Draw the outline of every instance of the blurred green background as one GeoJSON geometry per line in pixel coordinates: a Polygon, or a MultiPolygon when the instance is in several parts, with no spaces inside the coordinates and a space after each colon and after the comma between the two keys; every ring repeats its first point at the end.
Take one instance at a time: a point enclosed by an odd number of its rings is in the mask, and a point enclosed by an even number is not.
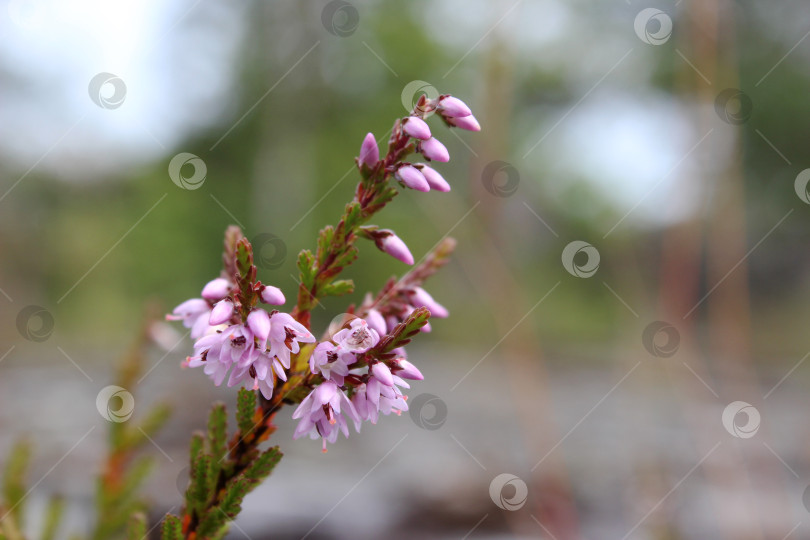
{"type": "MultiPolygon", "coordinates": [[[[167,309],[194,295],[218,272],[224,227],[237,222],[251,239],[279,238],[261,253],[270,261],[258,276],[295,298],[295,254],[313,246],[318,229],[337,220],[358,179],[352,162],[367,131],[381,138],[413,97],[407,86],[417,80],[467,101],[482,125],[482,132],[447,131],[436,119],[430,126],[451,152],[451,162],[436,167],[454,188],[447,194],[404,191],[374,222],[398,232],[418,259],[448,233],[459,241],[456,258],[428,287],[453,315],[419,340],[417,362],[453,410],[486,408],[488,421],[464,418],[452,433],[486,439],[487,422],[516,422],[502,442],[511,458],[449,443],[458,460],[488,454],[485,471],[468,462],[484,484],[509,463],[534,487],[535,521],[546,523],[555,536],[533,525],[528,514],[510,513],[493,506],[474,517],[444,520],[452,534],[463,536],[486,511],[482,533],[574,538],[605,525],[620,537],[720,439],[728,468],[701,469],[707,492],[747,493],[748,503],[731,504],[721,495],[716,513],[696,518],[688,502],[655,514],[633,533],[640,538],[780,538],[802,517],[808,434],[806,420],[788,415],[807,406],[800,364],[806,351],[808,195],[800,174],[807,166],[810,43],[803,2],[582,0],[354,2],[80,2],[72,6],[11,0],[3,14],[0,53],[0,217],[2,350],[0,403],[6,409],[42,390],[27,387],[69,356],[92,375],[119,356],[133,338],[146,301],[157,299],[167,309]],[[645,374],[627,405],[603,414],[630,424],[639,410],[655,425],[677,423],[684,431],[653,435],[649,445],[667,448],[672,440],[695,442],[693,457],[615,455],[601,470],[606,480],[619,473],[635,486],[618,515],[603,504],[616,485],[577,478],[577,459],[592,463],[586,450],[618,437],[586,426],[600,413],[587,413],[639,361],[645,374]],[[721,428],[719,410],[736,399],[754,403],[768,421],[771,444],[742,447],[721,428]],[[168,175],[169,160],[182,151],[201,157],[208,171],[199,189],[181,190],[168,175]],[[597,248],[599,271],[586,279],[565,271],[563,248],[579,239],[597,248]],[[121,106],[107,109],[95,103],[87,83],[100,73],[112,73],[127,85],[121,106]],[[644,329],[659,319],[674,327],[678,342],[669,358],[644,344],[644,329]],[[45,341],[24,340],[25,328],[43,323],[18,316],[27,305],[43,306],[55,321],[45,341]],[[764,459],[767,479],[785,476],[772,491],[725,484],[724,472],[755,478],[764,459]],[[553,451],[561,467],[545,476],[530,466],[553,451]],[[773,499],[782,496],[781,510],[754,511],[758,497],[773,499]],[[581,438],[567,437],[584,421],[581,438]]],[[[328,300],[313,313],[315,330],[406,267],[367,244],[347,274],[358,285],[355,296],[328,300]]],[[[203,378],[176,368],[191,344],[183,343],[158,370],[169,393],[175,378],[203,378]]],[[[187,434],[205,414],[180,411],[189,424],[178,423],[178,460],[187,434]]],[[[1,420],[6,445],[27,423],[9,412],[1,420]]],[[[33,430],[48,439],[45,426],[33,430]]]]}

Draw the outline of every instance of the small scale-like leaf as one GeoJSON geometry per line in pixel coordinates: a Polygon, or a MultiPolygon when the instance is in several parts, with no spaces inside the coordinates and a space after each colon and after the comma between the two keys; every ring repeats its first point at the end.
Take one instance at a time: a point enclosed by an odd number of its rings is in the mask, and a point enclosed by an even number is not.
{"type": "Polygon", "coordinates": [[[183,540],[182,525],[180,519],[176,516],[169,514],[164,519],[161,530],[161,540],[183,540]]]}
{"type": "Polygon", "coordinates": [[[256,395],[255,391],[248,390],[245,388],[240,388],[237,401],[237,424],[242,437],[251,432],[254,426],[253,418],[256,408],[256,395]]]}
{"type": "Polygon", "coordinates": [[[257,484],[267,477],[278,463],[283,456],[277,445],[265,451],[256,458],[250,466],[245,469],[244,474],[245,478],[257,484]]]}
{"type": "Polygon", "coordinates": [[[340,296],[354,292],[354,284],[352,280],[338,280],[323,287],[321,290],[322,296],[340,296]]]}
{"type": "Polygon", "coordinates": [[[137,512],[129,518],[127,529],[127,540],[145,540],[147,533],[147,527],[146,516],[141,512],[137,512]]]}
{"type": "Polygon", "coordinates": [[[224,404],[220,403],[216,403],[213,407],[209,416],[208,431],[208,439],[214,474],[218,473],[220,461],[224,458],[226,451],[227,423],[227,412],[224,404]]]}
{"type": "MultiPolygon", "coordinates": [[[[45,523],[41,537],[41,540],[52,540],[55,538],[64,513],[64,500],[60,497],[53,497],[49,502],[46,512],[45,523]]],[[[137,540],[141,540],[143,535],[137,537],[137,540]]]]}

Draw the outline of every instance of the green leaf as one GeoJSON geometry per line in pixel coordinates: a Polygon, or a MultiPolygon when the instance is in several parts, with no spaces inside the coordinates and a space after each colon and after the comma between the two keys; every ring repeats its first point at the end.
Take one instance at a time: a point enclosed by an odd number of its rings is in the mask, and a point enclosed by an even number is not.
{"type": "Polygon", "coordinates": [[[145,540],[147,533],[147,527],[146,516],[141,512],[137,512],[130,517],[127,528],[127,540],[145,540]]]}
{"type": "Polygon", "coordinates": [[[403,346],[410,342],[412,337],[416,335],[427,322],[430,317],[430,313],[428,309],[424,307],[420,307],[413,311],[403,322],[396,326],[392,332],[378,343],[370,352],[373,356],[378,356],[382,354],[388,353],[392,350],[403,346]]]}
{"type": "Polygon", "coordinates": [[[243,279],[247,277],[250,270],[253,265],[253,251],[252,246],[246,238],[241,238],[238,242],[236,248],[236,267],[239,274],[243,279]]]}
{"type": "Polygon", "coordinates": [[[222,459],[224,458],[226,451],[227,423],[227,413],[224,403],[215,403],[209,416],[208,431],[208,439],[212,460],[212,469],[214,476],[218,473],[222,459]]]}
{"type": "Polygon", "coordinates": [[[181,519],[176,516],[169,514],[164,519],[161,531],[161,540],[183,540],[181,519]]]}
{"type": "Polygon", "coordinates": [[[306,289],[311,289],[314,283],[316,273],[315,266],[315,257],[310,250],[303,250],[299,253],[297,265],[298,266],[301,283],[306,289]]]}
{"type": "Polygon", "coordinates": [[[26,477],[32,450],[31,446],[28,442],[23,440],[16,443],[11,451],[4,473],[3,492],[3,496],[4,502],[19,529],[23,527],[24,504],[23,503],[26,491],[26,477]]]}
{"type": "Polygon", "coordinates": [[[267,449],[245,469],[244,474],[245,478],[256,484],[267,478],[283,456],[278,446],[267,449]]]}
{"type": "MultiPolygon", "coordinates": [[[[55,537],[64,513],[64,500],[60,497],[53,497],[49,502],[46,512],[45,523],[41,537],[41,540],[53,540],[55,537]]],[[[141,536],[139,536],[137,540],[141,540],[141,536]]]]}
{"type": "Polygon", "coordinates": [[[212,464],[211,456],[202,452],[197,458],[191,470],[190,477],[190,485],[187,492],[192,508],[199,509],[205,508],[212,495],[214,479],[211,474],[212,464]]]}
{"type": "Polygon", "coordinates": [[[252,431],[254,427],[254,423],[253,419],[256,408],[256,395],[255,391],[248,390],[245,388],[240,388],[237,400],[237,412],[236,414],[238,427],[242,437],[243,437],[252,431]]]}
{"type": "Polygon", "coordinates": [[[317,243],[316,259],[319,266],[323,266],[327,252],[329,253],[331,244],[334,236],[334,229],[330,224],[320,231],[317,243]]]}
{"type": "Polygon", "coordinates": [[[324,296],[340,296],[354,292],[354,284],[352,280],[339,280],[325,286],[321,290],[321,294],[324,296]]]}

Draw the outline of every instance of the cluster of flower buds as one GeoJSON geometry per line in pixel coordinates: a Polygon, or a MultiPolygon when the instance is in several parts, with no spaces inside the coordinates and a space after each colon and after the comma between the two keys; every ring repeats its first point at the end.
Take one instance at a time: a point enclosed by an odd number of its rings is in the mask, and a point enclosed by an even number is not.
{"type": "MultiPolygon", "coordinates": [[[[378,170],[392,173],[394,177],[402,186],[419,191],[426,192],[433,190],[449,193],[451,187],[440,173],[426,163],[412,163],[401,160],[399,150],[411,143],[415,144],[414,149],[428,161],[448,162],[450,158],[447,148],[433,136],[429,127],[424,118],[435,112],[443,119],[446,125],[472,131],[480,131],[480,126],[467,105],[457,98],[445,94],[431,100],[422,95],[412,114],[397,121],[394,128],[389,146],[391,150],[381,161],[380,152],[373,133],[368,133],[362,143],[357,163],[362,173],[369,175],[378,170]]],[[[413,264],[413,257],[404,242],[391,231],[387,229],[380,230],[373,228],[367,236],[375,242],[378,248],[407,264],[413,264]]]]}
{"type": "Polygon", "coordinates": [[[407,399],[400,388],[410,388],[404,379],[422,380],[423,376],[416,367],[405,359],[404,348],[395,349],[387,362],[365,355],[380,342],[381,336],[386,334],[385,322],[381,320],[354,318],[328,340],[318,344],[310,357],[309,362],[311,372],[322,376],[324,380],[302,401],[294,413],[292,418],[300,420],[293,437],[297,438],[307,433],[312,439],[322,438],[324,452],[327,442],[334,443],[341,431],[347,438],[349,433],[348,420],[352,420],[358,433],[363,421],[377,422],[380,413],[387,415],[393,412],[397,414],[408,410],[407,399]]]}
{"type": "MultiPolygon", "coordinates": [[[[195,354],[187,358],[185,364],[190,367],[204,367],[204,371],[218,386],[228,377],[228,387],[242,383],[246,386],[261,391],[265,398],[271,399],[276,378],[287,381],[285,369],[289,369],[291,355],[300,352],[300,343],[312,343],[316,341],[313,335],[289,314],[274,310],[269,313],[261,307],[253,307],[244,318],[235,307],[234,291],[236,286],[224,278],[216,278],[203,287],[202,299],[190,299],[176,307],[171,315],[167,315],[167,320],[181,320],[186,327],[191,329],[191,337],[196,340],[194,347],[195,354]]],[[[285,301],[284,295],[278,288],[257,283],[255,287],[261,302],[271,305],[283,305],[285,301]]]]}

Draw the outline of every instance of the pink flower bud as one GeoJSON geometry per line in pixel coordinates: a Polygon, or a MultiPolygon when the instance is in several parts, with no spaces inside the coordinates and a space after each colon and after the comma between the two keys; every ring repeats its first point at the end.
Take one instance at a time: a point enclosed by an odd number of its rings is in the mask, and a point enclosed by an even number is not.
{"type": "Polygon", "coordinates": [[[406,134],[417,139],[426,140],[431,137],[431,133],[427,124],[421,118],[415,117],[408,117],[403,122],[403,129],[406,134]]]}
{"type": "Polygon", "coordinates": [[[424,376],[422,374],[412,363],[403,358],[400,358],[395,361],[397,365],[400,369],[396,374],[401,377],[406,379],[417,380],[424,380],[424,376]]]}
{"type": "Polygon", "coordinates": [[[462,101],[457,98],[450,96],[440,99],[439,106],[443,116],[453,118],[470,116],[472,113],[469,107],[462,101]]]}
{"type": "Polygon", "coordinates": [[[373,376],[383,384],[390,387],[394,385],[394,381],[390,370],[387,365],[381,362],[377,362],[371,366],[371,372],[373,376]]]}
{"type": "Polygon", "coordinates": [[[407,246],[398,236],[391,231],[384,231],[390,233],[382,238],[377,245],[383,251],[403,262],[410,265],[414,264],[414,259],[407,246]]]}
{"type": "Polygon", "coordinates": [[[263,349],[265,347],[271,328],[270,317],[266,311],[262,309],[255,309],[247,316],[247,324],[254,336],[259,339],[263,349]]]}
{"type": "Polygon", "coordinates": [[[379,160],[379,150],[374,136],[372,133],[368,133],[364,139],[361,146],[359,158],[360,164],[372,168],[376,165],[379,160]]]}
{"type": "Polygon", "coordinates": [[[284,295],[280,289],[276,287],[272,286],[264,286],[260,294],[260,297],[263,302],[272,305],[283,305],[286,301],[284,295]]]}
{"type": "Polygon", "coordinates": [[[411,303],[417,307],[426,307],[430,312],[432,317],[440,318],[444,318],[448,317],[449,313],[446,308],[434,300],[430,294],[420,287],[416,287],[411,295],[411,303]]]}
{"type": "Polygon", "coordinates": [[[473,115],[470,115],[465,117],[457,117],[447,118],[447,122],[451,125],[463,129],[476,132],[480,131],[481,128],[479,123],[473,115]]]}
{"type": "Polygon", "coordinates": [[[365,318],[367,322],[369,327],[377,332],[380,336],[384,336],[387,332],[386,323],[384,318],[380,312],[376,308],[371,308],[365,318]]]}
{"type": "Polygon", "coordinates": [[[396,170],[396,177],[406,185],[406,186],[419,191],[426,192],[430,190],[430,187],[424,175],[417,169],[411,165],[403,165],[396,170]]]}
{"type": "Polygon", "coordinates": [[[225,323],[230,319],[234,311],[234,304],[228,300],[222,300],[213,307],[209,320],[209,324],[213,326],[225,323]]]}
{"type": "Polygon", "coordinates": [[[445,146],[435,138],[431,138],[421,143],[421,152],[428,159],[441,162],[449,162],[449,153],[445,146]]]}
{"type": "Polygon", "coordinates": [[[223,299],[229,294],[231,286],[227,280],[223,278],[216,278],[206,284],[201,293],[203,298],[214,301],[223,299]]]}
{"type": "Polygon", "coordinates": [[[449,192],[451,188],[445,179],[436,171],[427,165],[422,164],[418,167],[432,189],[443,192],[449,192]]]}

